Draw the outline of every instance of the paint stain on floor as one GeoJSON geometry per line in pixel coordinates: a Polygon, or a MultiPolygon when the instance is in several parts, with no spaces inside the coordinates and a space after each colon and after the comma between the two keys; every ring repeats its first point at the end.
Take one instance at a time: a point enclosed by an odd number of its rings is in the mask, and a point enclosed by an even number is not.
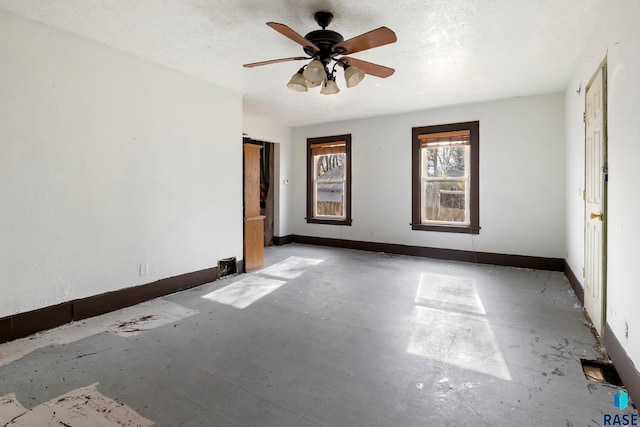
{"type": "Polygon", "coordinates": [[[32,336],[3,344],[2,351],[0,355],[0,367],[20,359],[34,351],[52,345],[62,345],[70,343],[104,332],[108,332],[118,336],[126,337],[135,336],[146,331],[176,322],[199,313],[197,311],[163,299],[156,299],[117,311],[64,325],[54,329],[38,333],[32,336]]]}
{"type": "Polygon", "coordinates": [[[108,398],[96,390],[96,383],[86,387],[79,388],[41,404],[31,409],[24,408],[17,399],[14,392],[0,397],[0,425],[7,427],[54,426],[81,427],[144,427],[153,426],[155,423],[143,417],[126,405],[108,398]]]}
{"type": "Polygon", "coordinates": [[[159,316],[151,315],[144,315],[134,319],[117,323],[113,332],[119,335],[121,334],[142,332],[150,328],[141,327],[148,324],[159,316]]]}

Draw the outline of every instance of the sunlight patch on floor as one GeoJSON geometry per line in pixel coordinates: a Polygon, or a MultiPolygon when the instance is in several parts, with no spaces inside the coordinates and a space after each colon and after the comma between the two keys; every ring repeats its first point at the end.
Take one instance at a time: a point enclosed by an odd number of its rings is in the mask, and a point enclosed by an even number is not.
{"type": "Polygon", "coordinates": [[[314,259],[291,256],[291,257],[256,272],[240,280],[215,291],[207,294],[201,297],[212,301],[232,306],[241,309],[245,308],[284,285],[287,281],[298,277],[307,271],[312,267],[324,261],[320,259],[314,259]]]}
{"type": "Polygon", "coordinates": [[[407,352],[461,368],[490,375],[502,379],[511,380],[511,376],[488,320],[484,315],[485,311],[472,279],[424,273],[417,291],[412,331],[407,352]]]}
{"type": "Polygon", "coordinates": [[[253,275],[245,278],[203,296],[201,297],[212,301],[232,306],[240,309],[244,309],[258,300],[274,291],[287,282],[285,281],[265,278],[253,275]]]}
{"type": "Polygon", "coordinates": [[[260,274],[286,279],[293,279],[303,274],[310,268],[324,261],[320,259],[300,258],[302,257],[291,256],[291,257],[259,271],[260,274]]]}
{"type": "Polygon", "coordinates": [[[416,304],[424,304],[432,306],[438,306],[443,309],[452,308],[462,311],[480,314],[486,314],[484,307],[475,287],[474,281],[470,278],[424,273],[422,273],[417,295],[415,300],[416,304]]]}

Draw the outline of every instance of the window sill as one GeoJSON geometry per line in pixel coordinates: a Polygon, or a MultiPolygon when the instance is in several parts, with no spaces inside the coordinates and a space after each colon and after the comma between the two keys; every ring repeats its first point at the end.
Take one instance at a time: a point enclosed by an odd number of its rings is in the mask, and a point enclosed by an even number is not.
{"type": "Polygon", "coordinates": [[[306,218],[306,222],[308,223],[321,224],[332,225],[336,225],[351,226],[352,224],[352,220],[350,219],[337,219],[313,218],[306,218]]]}
{"type": "Polygon", "coordinates": [[[475,234],[479,234],[480,228],[479,226],[466,226],[444,225],[422,224],[411,224],[412,230],[426,231],[447,232],[452,233],[475,234]]]}

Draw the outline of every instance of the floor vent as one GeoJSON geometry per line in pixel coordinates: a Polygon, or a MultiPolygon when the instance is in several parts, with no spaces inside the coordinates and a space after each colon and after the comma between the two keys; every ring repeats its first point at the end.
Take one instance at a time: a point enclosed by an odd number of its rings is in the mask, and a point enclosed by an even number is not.
{"type": "Polygon", "coordinates": [[[623,383],[618,374],[612,362],[609,361],[581,359],[582,368],[586,378],[588,381],[609,384],[617,386],[623,386],[623,383]]]}
{"type": "Polygon", "coordinates": [[[228,275],[237,274],[237,266],[236,257],[222,259],[218,261],[218,270],[220,278],[228,275]]]}

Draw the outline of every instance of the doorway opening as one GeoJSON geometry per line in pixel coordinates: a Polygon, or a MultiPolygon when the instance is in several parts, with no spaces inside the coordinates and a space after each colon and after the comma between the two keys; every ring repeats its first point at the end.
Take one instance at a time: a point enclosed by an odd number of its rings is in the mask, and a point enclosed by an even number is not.
{"type": "Polygon", "coordinates": [[[275,217],[275,197],[274,162],[277,151],[274,143],[266,142],[246,137],[243,138],[244,150],[244,214],[245,218],[244,239],[245,271],[250,271],[263,266],[264,253],[264,247],[273,245],[273,241],[275,217]]]}

